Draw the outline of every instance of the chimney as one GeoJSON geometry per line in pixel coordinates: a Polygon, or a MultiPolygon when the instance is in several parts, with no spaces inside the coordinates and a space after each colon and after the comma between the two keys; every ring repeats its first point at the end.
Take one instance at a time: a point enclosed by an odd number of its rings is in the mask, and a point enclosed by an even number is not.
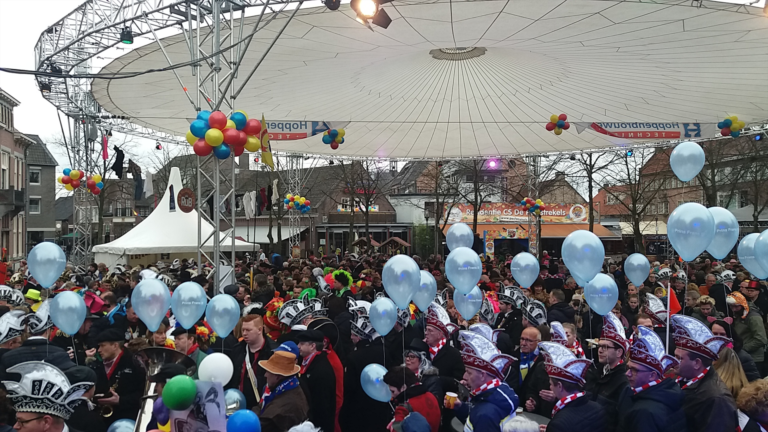
{"type": "Polygon", "coordinates": [[[250,153],[244,152],[239,156],[238,157],[238,168],[241,172],[250,170],[249,169],[250,157],[250,153]]]}

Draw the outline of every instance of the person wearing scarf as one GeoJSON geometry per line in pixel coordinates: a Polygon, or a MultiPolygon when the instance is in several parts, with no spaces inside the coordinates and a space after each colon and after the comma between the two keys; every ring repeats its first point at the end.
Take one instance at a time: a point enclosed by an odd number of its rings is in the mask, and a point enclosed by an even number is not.
{"type": "Polygon", "coordinates": [[[258,408],[262,432],[284,432],[309,419],[309,405],[306,397],[300,385],[297,375],[301,368],[296,364],[297,356],[291,352],[283,351],[277,351],[267,360],[258,361],[259,366],[264,369],[267,384],[263,393],[261,403],[258,408]]]}
{"type": "Polygon", "coordinates": [[[322,430],[331,432],[335,431],[336,410],[336,385],[335,372],[324,348],[324,334],[318,330],[305,330],[297,335],[298,347],[302,360],[300,367],[300,382],[303,390],[309,401],[309,418],[311,422],[322,430]]]}
{"type": "Polygon", "coordinates": [[[200,349],[199,340],[197,334],[198,330],[198,326],[193,326],[189,329],[185,329],[177,322],[176,327],[172,333],[176,350],[186,355],[196,362],[197,367],[192,379],[198,379],[198,373],[201,363],[207,354],[200,349]]]}

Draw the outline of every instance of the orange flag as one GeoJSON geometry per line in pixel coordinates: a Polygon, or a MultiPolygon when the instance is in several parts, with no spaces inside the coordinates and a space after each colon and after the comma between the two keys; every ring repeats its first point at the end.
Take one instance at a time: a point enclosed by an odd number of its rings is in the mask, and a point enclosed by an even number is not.
{"type": "Polygon", "coordinates": [[[670,314],[675,314],[681,311],[682,309],[679,304],[679,302],[676,296],[674,289],[670,287],[668,294],[670,298],[670,314]]]}

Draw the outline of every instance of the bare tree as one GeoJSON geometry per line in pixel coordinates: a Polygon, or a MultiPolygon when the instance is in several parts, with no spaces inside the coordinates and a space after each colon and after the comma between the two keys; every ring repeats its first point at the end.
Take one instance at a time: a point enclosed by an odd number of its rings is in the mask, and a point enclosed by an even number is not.
{"type": "Polygon", "coordinates": [[[758,222],[760,214],[768,207],[768,145],[762,141],[750,140],[746,141],[747,158],[742,159],[741,169],[743,172],[742,185],[745,192],[747,202],[753,206],[752,212],[753,232],[760,233],[758,222]]]}
{"type": "Polygon", "coordinates": [[[502,192],[497,178],[498,172],[489,169],[489,161],[477,159],[479,160],[463,160],[454,162],[452,166],[451,175],[457,177],[458,181],[456,187],[456,192],[463,202],[470,204],[473,208],[473,217],[472,228],[473,232],[477,232],[478,217],[482,204],[492,201],[493,196],[499,196],[502,192]]]}
{"type": "Polygon", "coordinates": [[[724,141],[713,141],[707,142],[702,145],[705,155],[705,165],[696,178],[702,188],[704,203],[707,207],[719,206],[728,207],[735,196],[739,184],[743,179],[747,171],[742,169],[741,165],[745,156],[751,154],[753,149],[750,144],[751,137],[740,137],[724,145],[724,141]],[[721,203],[719,197],[725,197],[725,202],[721,203]]]}
{"type": "Polygon", "coordinates": [[[579,178],[586,183],[589,212],[589,231],[594,231],[594,194],[596,178],[602,174],[602,172],[614,164],[616,155],[616,152],[603,152],[599,153],[582,153],[575,157],[573,164],[577,169],[573,176],[579,178]]]}

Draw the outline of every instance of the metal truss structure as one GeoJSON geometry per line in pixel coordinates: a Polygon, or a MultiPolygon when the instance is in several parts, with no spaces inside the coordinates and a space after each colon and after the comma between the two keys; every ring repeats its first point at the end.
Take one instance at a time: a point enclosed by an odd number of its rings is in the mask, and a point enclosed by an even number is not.
{"type": "MultiPolygon", "coordinates": [[[[167,65],[158,65],[156,69],[173,69],[181,90],[185,93],[193,111],[220,109],[226,113],[234,112],[237,96],[261,63],[260,60],[244,77],[239,77],[239,67],[254,35],[283,13],[287,13],[288,20],[272,40],[272,47],[305,0],[88,0],[42,33],[35,47],[38,86],[46,99],[74,121],[76,126],[71,145],[83,157],[75,157],[72,168],[87,171],[89,158],[86,131],[76,125],[95,123],[100,128],[170,143],[183,143],[184,139],[132,124],[130,118],[112,116],[100,107],[91,94],[92,60],[101,53],[121,43],[121,33],[129,29],[133,38],[147,35],[153,38],[165,55],[165,49],[157,31],[172,29],[184,34],[190,54],[188,62],[174,65],[166,53],[167,65]],[[252,27],[244,29],[245,8],[260,8],[258,19],[252,27]],[[197,82],[185,84],[174,70],[180,67],[190,67],[197,82]],[[213,30],[201,34],[202,27],[213,30]],[[292,4],[294,9],[285,12],[286,7],[292,4]]],[[[203,258],[215,266],[214,288],[218,292],[221,284],[233,270],[235,247],[235,157],[219,160],[211,156],[198,159],[197,209],[198,213],[198,263],[203,264],[203,258]],[[202,221],[212,224],[214,230],[208,238],[202,238],[202,221]],[[210,215],[202,210],[202,205],[212,200],[210,215]]],[[[76,229],[83,237],[77,237],[73,261],[87,264],[90,250],[91,212],[83,191],[76,191],[75,200],[76,221],[82,221],[76,229]]],[[[298,245],[298,218],[294,235],[298,245]]],[[[126,78],[113,75],[111,79],[126,78]]]]}

